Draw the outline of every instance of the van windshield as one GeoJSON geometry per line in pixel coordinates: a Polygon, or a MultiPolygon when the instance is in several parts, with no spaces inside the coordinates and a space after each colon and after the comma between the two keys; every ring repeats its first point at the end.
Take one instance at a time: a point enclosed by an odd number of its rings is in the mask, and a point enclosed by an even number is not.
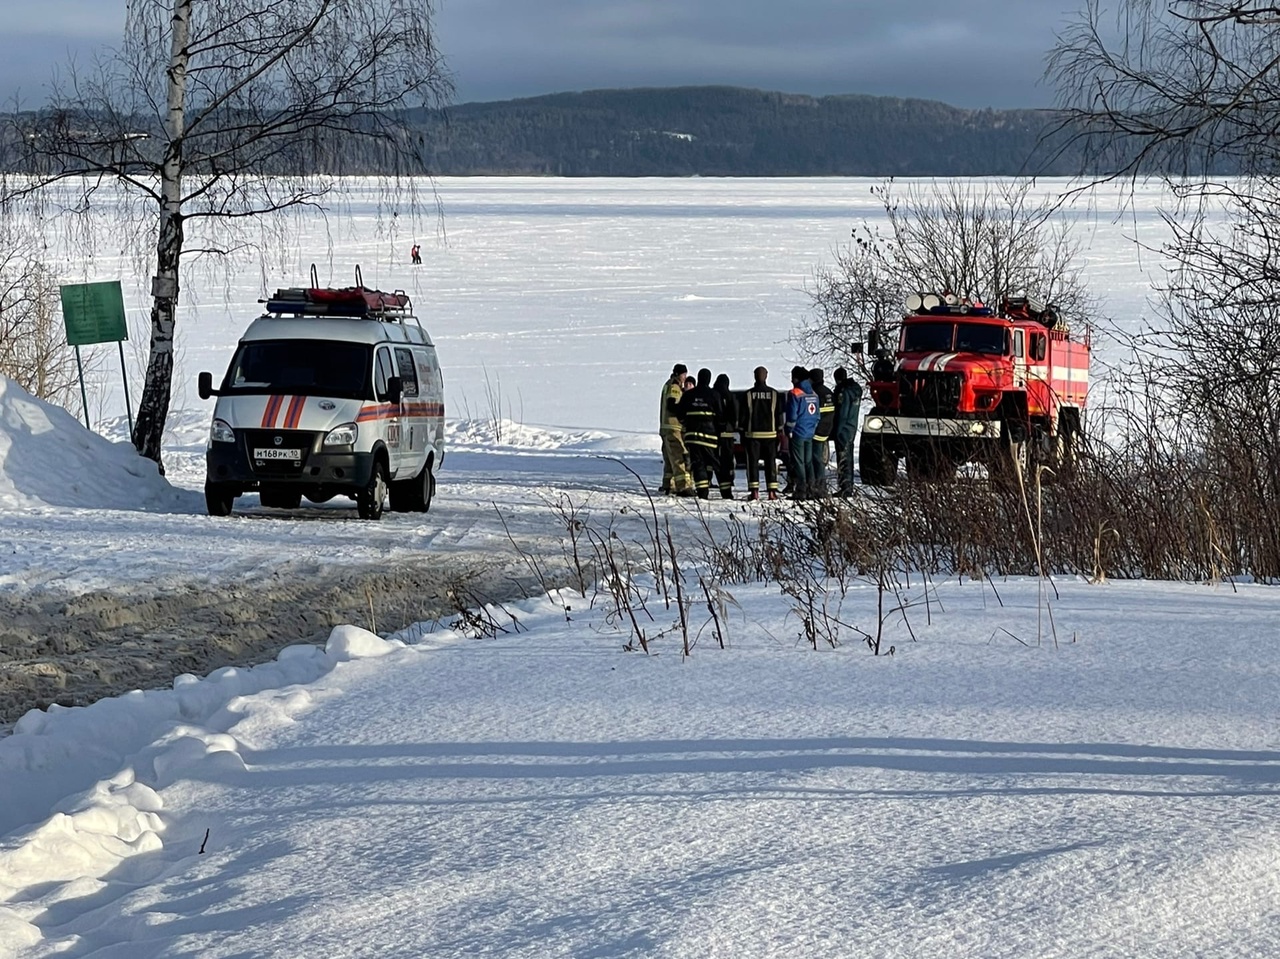
{"type": "Polygon", "coordinates": [[[289,339],[272,341],[254,341],[241,344],[229,367],[221,389],[222,393],[260,393],[321,396],[351,399],[372,399],[371,347],[367,344],[289,339]]]}

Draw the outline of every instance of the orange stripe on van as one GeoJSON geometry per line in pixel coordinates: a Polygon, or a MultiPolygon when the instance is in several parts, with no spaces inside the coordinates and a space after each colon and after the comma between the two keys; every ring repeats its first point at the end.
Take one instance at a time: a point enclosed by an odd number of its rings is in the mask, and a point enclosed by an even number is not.
{"type": "Polygon", "coordinates": [[[283,425],[284,429],[296,429],[299,423],[305,404],[305,396],[294,396],[291,400],[285,418],[283,425]]]}
{"type": "Polygon", "coordinates": [[[357,422],[367,422],[404,416],[444,416],[444,405],[440,403],[409,403],[402,408],[393,404],[383,404],[376,406],[368,406],[361,409],[356,418],[357,422]]]}
{"type": "Polygon", "coordinates": [[[274,428],[283,400],[283,395],[272,395],[267,402],[262,419],[261,428],[274,428]]]}

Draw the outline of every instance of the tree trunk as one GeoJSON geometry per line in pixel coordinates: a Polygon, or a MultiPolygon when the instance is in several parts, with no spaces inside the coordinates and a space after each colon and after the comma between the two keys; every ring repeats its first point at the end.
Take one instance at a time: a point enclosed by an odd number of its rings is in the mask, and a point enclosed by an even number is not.
{"type": "Polygon", "coordinates": [[[183,228],[181,180],[183,169],[184,106],[187,81],[188,47],[192,0],[174,0],[172,20],[171,54],[168,71],[165,157],[161,170],[161,194],[157,248],[157,269],[153,280],[149,362],[132,438],[138,452],[157,463],[163,476],[161,449],[172,389],[174,333],[178,292],[178,272],[183,243],[183,228]]]}

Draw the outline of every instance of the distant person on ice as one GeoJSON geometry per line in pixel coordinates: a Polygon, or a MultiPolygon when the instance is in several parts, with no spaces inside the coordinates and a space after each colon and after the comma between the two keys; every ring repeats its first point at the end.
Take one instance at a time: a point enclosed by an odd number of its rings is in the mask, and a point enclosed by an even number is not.
{"type": "Polygon", "coordinates": [[[415,265],[421,265],[420,246],[415,243],[411,249],[411,262],[415,265]]]}

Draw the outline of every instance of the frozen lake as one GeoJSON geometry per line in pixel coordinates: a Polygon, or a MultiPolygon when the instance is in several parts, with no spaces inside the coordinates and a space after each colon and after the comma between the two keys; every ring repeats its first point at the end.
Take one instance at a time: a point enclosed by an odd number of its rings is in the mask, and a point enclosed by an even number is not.
{"type": "MultiPolygon", "coordinates": [[[[675,361],[728,373],[734,383],[746,384],[755,365],[768,365],[778,386],[799,357],[788,338],[810,309],[805,288],[859,222],[884,219],[870,179],[644,179],[444,178],[435,183],[444,218],[437,220],[425,185],[426,212],[417,217],[389,215],[372,183],[354,180],[330,212],[300,211],[282,235],[265,239],[268,255],[243,254],[226,269],[199,257],[188,258],[183,283],[174,410],[202,410],[194,382],[200,369],[221,374],[239,335],[268,289],[309,283],[310,265],[316,262],[322,284],[350,285],[360,264],[366,285],[408,289],[442,356],[450,419],[486,417],[495,412],[531,426],[647,433],[654,428],[657,389],[675,361]],[[409,250],[421,242],[423,265],[410,266],[409,250]]],[[[1160,263],[1134,241],[1157,247],[1167,232],[1155,209],[1164,194],[1153,187],[1139,190],[1121,217],[1118,188],[1066,208],[1084,250],[1086,279],[1108,314],[1127,326],[1140,320],[1160,263]]],[[[104,219],[90,257],[72,260],[66,236],[54,236],[65,282],[122,278],[131,315],[130,377],[136,397],[145,358],[148,265],[112,251],[121,227],[104,219]]],[[[107,383],[95,417],[124,414],[117,360],[114,351],[106,359],[107,383]]],[[[1052,198],[1069,189],[1068,180],[1044,180],[1035,187],[1052,198]]]]}

